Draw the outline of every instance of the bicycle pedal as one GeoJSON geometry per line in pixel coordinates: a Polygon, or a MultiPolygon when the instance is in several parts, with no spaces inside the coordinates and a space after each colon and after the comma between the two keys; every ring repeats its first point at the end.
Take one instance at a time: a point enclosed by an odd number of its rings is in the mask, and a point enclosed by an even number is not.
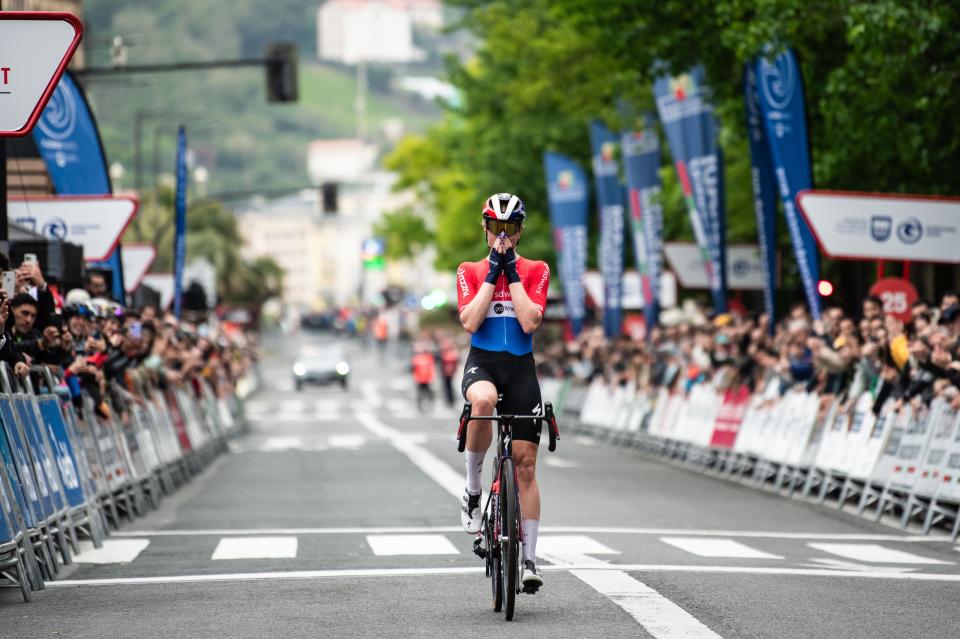
{"type": "Polygon", "coordinates": [[[473,551],[476,555],[482,559],[486,559],[487,552],[486,548],[482,547],[481,543],[481,539],[479,537],[473,541],[473,551]]]}
{"type": "Polygon", "coordinates": [[[525,584],[523,588],[523,593],[532,595],[537,594],[539,588],[539,584],[525,584]]]}

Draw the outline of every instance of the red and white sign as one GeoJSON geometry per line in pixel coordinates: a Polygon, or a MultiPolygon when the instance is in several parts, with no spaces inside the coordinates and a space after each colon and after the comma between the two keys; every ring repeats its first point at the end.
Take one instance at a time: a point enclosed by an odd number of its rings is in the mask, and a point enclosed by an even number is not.
{"type": "Polygon", "coordinates": [[[81,245],[84,251],[84,259],[88,261],[98,261],[107,259],[117,246],[124,232],[136,214],[140,203],[136,198],[128,196],[56,196],[22,199],[12,199],[8,201],[8,219],[49,238],[81,245]]]}
{"type": "Polygon", "coordinates": [[[144,244],[123,244],[121,257],[125,289],[128,294],[136,291],[145,276],[156,259],[157,253],[155,246],[144,244]]]}
{"type": "Polygon", "coordinates": [[[900,278],[891,277],[878,280],[871,288],[869,293],[881,299],[884,313],[893,315],[907,324],[912,320],[911,307],[919,298],[919,294],[914,286],[910,281],[900,278]]]}
{"type": "Polygon", "coordinates": [[[960,263],[960,198],[933,197],[903,195],[825,191],[801,191],[797,197],[797,202],[823,253],[831,258],[852,259],[960,263]]]}
{"type": "Polygon", "coordinates": [[[0,12],[0,138],[19,137],[29,134],[38,120],[81,40],[83,31],[82,22],[73,14],[56,12],[0,12]]]}
{"type": "Polygon", "coordinates": [[[173,274],[167,273],[161,274],[151,273],[144,276],[141,284],[147,286],[160,293],[161,301],[161,310],[167,310],[171,305],[175,291],[173,274]]]}
{"type": "MultiPolygon", "coordinates": [[[[763,290],[762,264],[758,245],[732,245],[727,248],[727,287],[733,290],[763,290]]],[[[671,268],[676,274],[683,288],[704,289],[709,288],[703,256],[696,244],[689,242],[666,242],[664,246],[664,253],[671,268]]]]}
{"type": "Polygon", "coordinates": [[[729,389],[725,392],[723,400],[716,415],[714,431],[711,437],[710,446],[716,448],[731,449],[735,442],[750,399],[750,392],[746,385],[742,385],[734,389],[729,389]]]}

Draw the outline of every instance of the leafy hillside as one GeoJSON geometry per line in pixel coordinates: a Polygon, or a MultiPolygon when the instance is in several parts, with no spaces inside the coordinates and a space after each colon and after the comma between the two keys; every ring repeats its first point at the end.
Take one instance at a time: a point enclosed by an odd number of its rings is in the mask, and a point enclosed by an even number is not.
{"type": "MultiPolygon", "coordinates": [[[[89,0],[85,5],[87,59],[95,66],[109,66],[111,37],[121,34],[128,43],[127,64],[258,57],[268,41],[291,40],[300,46],[300,102],[286,106],[266,103],[263,70],[250,68],[128,76],[88,77],[83,80],[99,121],[110,162],[121,162],[126,170],[120,186],[132,188],[135,178],[135,123],[140,112],[142,183],[149,188],[154,182],[155,162],[160,173],[173,171],[175,125],[185,122],[197,163],[209,168],[208,194],[251,189],[273,189],[306,185],[305,155],[307,143],[315,138],[353,136],[355,129],[353,110],[355,83],[352,71],[319,64],[315,57],[316,0],[283,0],[283,11],[277,11],[277,3],[264,0],[194,2],[190,0],[166,0],[161,3],[130,3],[125,0],[89,0]]],[[[383,142],[382,125],[386,119],[401,118],[408,130],[420,130],[439,115],[436,106],[404,95],[392,94],[386,86],[382,91],[372,91],[368,98],[368,130],[371,136],[383,142]]]]}

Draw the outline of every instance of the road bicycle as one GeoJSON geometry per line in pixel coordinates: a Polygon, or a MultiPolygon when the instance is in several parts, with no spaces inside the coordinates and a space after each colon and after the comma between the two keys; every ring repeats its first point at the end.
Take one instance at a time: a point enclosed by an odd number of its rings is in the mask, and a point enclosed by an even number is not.
{"type": "MultiPolygon", "coordinates": [[[[543,415],[503,415],[499,409],[503,396],[498,399],[497,415],[471,415],[471,402],[465,403],[460,417],[458,435],[458,450],[463,453],[466,443],[467,427],[470,421],[490,420],[498,424],[498,436],[491,488],[482,514],[481,529],[473,543],[474,554],[485,560],[487,577],[491,579],[493,606],[496,612],[503,610],[508,621],[513,619],[516,595],[521,591],[520,572],[521,547],[523,535],[518,486],[516,470],[512,454],[512,423],[517,420],[536,420],[546,422],[549,435],[549,451],[554,452],[559,435],[552,404],[545,402],[543,415]]],[[[534,594],[536,589],[527,592],[534,594]]]]}

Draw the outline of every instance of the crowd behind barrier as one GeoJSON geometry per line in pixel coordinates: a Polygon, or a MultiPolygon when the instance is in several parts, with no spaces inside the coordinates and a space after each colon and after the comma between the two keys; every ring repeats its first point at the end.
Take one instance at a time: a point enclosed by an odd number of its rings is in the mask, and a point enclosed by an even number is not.
{"type": "MultiPolygon", "coordinates": [[[[98,549],[113,529],[158,507],[159,502],[203,470],[245,426],[242,399],[256,388],[256,344],[245,332],[204,313],[182,321],[151,309],[129,309],[107,298],[105,282],[90,277],[87,288],[70,291],[63,297],[43,280],[39,265],[34,261],[17,269],[17,289],[10,298],[0,291],[0,466],[0,585],[19,587],[25,601],[47,581],[56,579],[81,548],[81,539],[98,549]]],[[[0,268],[7,269],[6,258],[0,254],[0,268]]]]}
{"type": "Polygon", "coordinates": [[[908,323],[884,313],[879,299],[866,298],[862,318],[858,323],[836,308],[826,309],[822,321],[812,322],[800,305],[771,332],[763,316],[754,319],[725,313],[708,319],[692,305],[670,317],[643,342],[625,338],[609,343],[598,330],[588,329],[572,342],[547,344],[537,356],[544,401],[552,401],[574,429],[685,466],[794,497],[825,501],[877,520],[893,516],[904,529],[914,522],[926,533],[936,526],[947,528],[955,541],[960,530],[960,301],[955,293],[946,293],[937,308],[918,301],[908,323]]]}

